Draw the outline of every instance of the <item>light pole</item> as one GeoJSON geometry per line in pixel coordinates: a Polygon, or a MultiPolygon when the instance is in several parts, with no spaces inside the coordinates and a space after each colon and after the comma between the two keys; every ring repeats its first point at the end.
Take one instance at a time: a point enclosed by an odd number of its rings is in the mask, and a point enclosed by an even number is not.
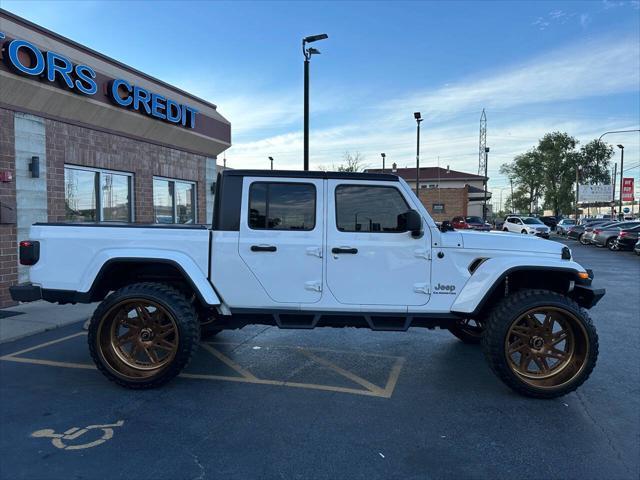
{"type": "Polygon", "coordinates": [[[621,149],[620,172],[620,181],[619,202],[619,206],[618,215],[619,219],[623,219],[624,215],[622,212],[623,193],[624,165],[624,146],[621,144],[616,145],[621,149]]]}
{"type": "Polygon", "coordinates": [[[423,120],[420,112],[414,112],[414,117],[416,121],[417,125],[417,138],[416,161],[416,194],[419,200],[420,176],[420,164],[419,160],[420,156],[420,124],[423,120]]]}
{"type": "Polygon", "coordinates": [[[575,208],[575,222],[577,226],[578,224],[579,208],[578,201],[579,203],[579,177],[581,169],[581,167],[577,165],[576,166],[576,187],[575,208]]]}
{"type": "Polygon", "coordinates": [[[320,54],[320,51],[311,47],[306,49],[306,44],[329,38],[327,34],[320,34],[303,38],[302,45],[303,54],[305,59],[304,62],[304,170],[309,171],[309,68],[311,55],[320,54]]]}
{"type": "Polygon", "coordinates": [[[274,160],[272,156],[269,156],[268,158],[270,161],[270,169],[273,170],[273,164],[274,160]]]}
{"type": "Polygon", "coordinates": [[[381,153],[382,161],[382,173],[386,172],[385,171],[385,161],[386,155],[385,153],[381,153]]]}
{"type": "Polygon", "coordinates": [[[485,175],[484,184],[484,190],[483,211],[483,221],[487,221],[487,195],[488,173],[488,154],[490,150],[490,147],[485,147],[485,160],[484,164],[485,168],[484,177],[485,175]]]}

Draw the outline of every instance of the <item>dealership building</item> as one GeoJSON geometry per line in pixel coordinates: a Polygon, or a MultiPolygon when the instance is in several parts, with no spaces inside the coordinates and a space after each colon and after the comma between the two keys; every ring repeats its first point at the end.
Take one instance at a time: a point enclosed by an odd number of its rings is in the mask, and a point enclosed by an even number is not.
{"type": "Polygon", "coordinates": [[[28,280],[27,273],[19,268],[17,258],[17,241],[27,238],[30,225],[36,222],[60,222],[210,223],[213,213],[213,192],[217,171],[216,157],[231,145],[231,127],[229,121],[219,114],[215,105],[12,14],[0,9],[0,309],[11,304],[7,287],[28,280]]]}

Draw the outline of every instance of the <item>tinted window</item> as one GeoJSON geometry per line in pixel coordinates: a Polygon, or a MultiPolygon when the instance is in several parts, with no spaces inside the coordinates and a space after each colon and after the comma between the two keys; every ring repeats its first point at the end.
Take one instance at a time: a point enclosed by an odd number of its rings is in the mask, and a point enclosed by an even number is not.
{"type": "Polygon", "coordinates": [[[539,219],[531,217],[525,217],[523,220],[525,224],[534,225],[534,224],[538,224],[542,225],[544,223],[539,220],[539,219]]]}
{"type": "Polygon", "coordinates": [[[249,195],[249,227],[253,229],[296,230],[312,230],[315,226],[315,209],[316,193],[315,186],[310,184],[263,182],[256,182],[251,185],[249,195]]]}
{"type": "Polygon", "coordinates": [[[465,218],[468,223],[484,223],[482,219],[482,218],[475,216],[470,216],[465,218]]]}
{"type": "Polygon", "coordinates": [[[339,231],[352,232],[406,232],[402,219],[398,217],[408,211],[409,207],[399,191],[395,187],[373,186],[341,185],[335,189],[337,226],[339,231]]]}

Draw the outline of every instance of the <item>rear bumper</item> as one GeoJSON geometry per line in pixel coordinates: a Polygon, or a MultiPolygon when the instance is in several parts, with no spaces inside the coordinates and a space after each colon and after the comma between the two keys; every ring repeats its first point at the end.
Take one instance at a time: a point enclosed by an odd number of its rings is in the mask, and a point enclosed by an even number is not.
{"type": "Polygon", "coordinates": [[[31,302],[43,299],[42,298],[42,291],[41,287],[37,286],[28,283],[9,287],[11,297],[14,301],[25,302],[31,302]]]}
{"type": "Polygon", "coordinates": [[[44,300],[49,302],[63,304],[74,303],[90,303],[91,299],[91,292],[80,292],[68,290],[48,289],[44,289],[39,286],[28,283],[17,285],[9,288],[11,297],[14,301],[25,302],[31,302],[40,300],[44,300]]]}

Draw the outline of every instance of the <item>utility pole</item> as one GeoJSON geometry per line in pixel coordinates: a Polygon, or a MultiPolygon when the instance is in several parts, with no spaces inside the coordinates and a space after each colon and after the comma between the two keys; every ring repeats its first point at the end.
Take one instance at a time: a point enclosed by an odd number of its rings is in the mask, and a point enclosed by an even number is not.
{"type": "Polygon", "coordinates": [[[420,123],[422,122],[421,113],[419,112],[414,112],[414,117],[417,123],[417,138],[416,161],[416,194],[419,200],[420,176],[420,160],[419,162],[420,154],[420,123]]]}
{"type": "Polygon", "coordinates": [[[270,162],[270,169],[273,170],[273,164],[274,160],[272,156],[267,157],[269,158],[270,162]]]}
{"type": "Polygon", "coordinates": [[[483,108],[480,120],[479,148],[479,156],[478,171],[478,175],[482,175],[485,170],[486,156],[486,140],[487,122],[485,110],[483,108]]]}
{"type": "Polygon", "coordinates": [[[488,172],[488,154],[490,150],[490,147],[485,147],[484,162],[484,188],[483,211],[483,221],[487,221],[487,204],[488,172]]]}
{"type": "Polygon", "coordinates": [[[613,188],[611,203],[611,216],[612,220],[614,218],[615,204],[616,190],[617,168],[617,163],[614,163],[614,167],[612,181],[612,190],[613,188]]]}
{"type": "Polygon", "coordinates": [[[575,221],[576,225],[578,224],[579,208],[578,201],[579,203],[579,176],[580,168],[577,164],[576,167],[576,184],[575,205],[575,221]]]}
{"type": "Polygon", "coordinates": [[[311,43],[328,38],[328,35],[322,34],[305,37],[302,42],[302,49],[305,60],[304,61],[304,170],[309,171],[309,69],[311,56],[315,54],[320,54],[320,51],[312,47],[306,48],[307,43],[311,43]]]}
{"type": "Polygon", "coordinates": [[[619,202],[619,206],[618,215],[621,221],[625,217],[622,211],[623,195],[624,170],[624,146],[621,144],[616,145],[621,149],[620,172],[620,181],[619,202]]]}
{"type": "Polygon", "coordinates": [[[510,179],[511,193],[511,213],[514,213],[513,202],[513,181],[514,180],[510,179]]]}
{"type": "Polygon", "coordinates": [[[385,173],[385,161],[386,155],[385,153],[381,153],[382,161],[382,173],[385,173]]]}

